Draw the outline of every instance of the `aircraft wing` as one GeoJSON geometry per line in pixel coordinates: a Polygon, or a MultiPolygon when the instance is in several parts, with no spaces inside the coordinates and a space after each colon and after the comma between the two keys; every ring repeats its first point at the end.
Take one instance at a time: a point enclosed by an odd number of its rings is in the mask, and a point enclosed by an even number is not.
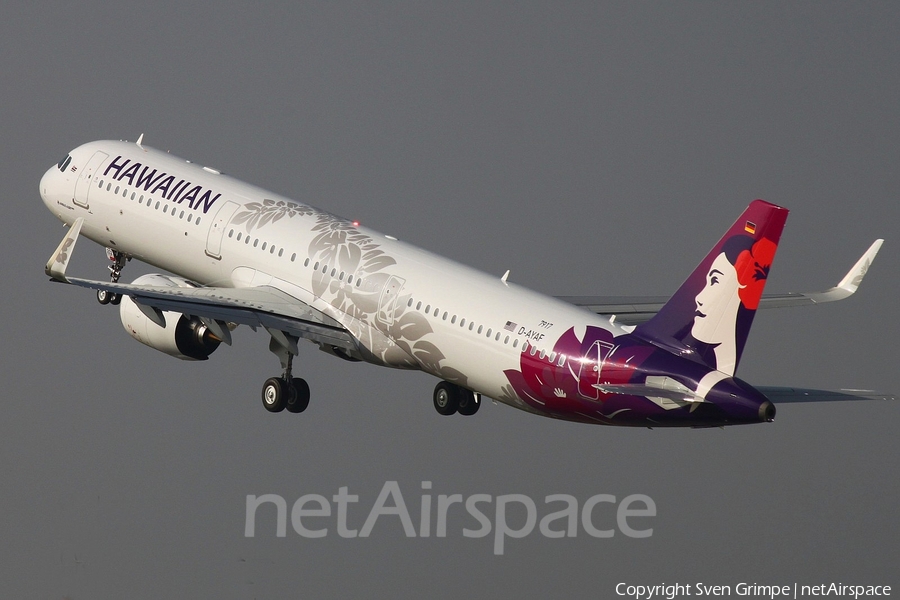
{"type": "MultiPolygon", "coordinates": [[[[764,294],[759,304],[759,309],[814,305],[845,299],[855,293],[883,243],[883,239],[877,239],[836,286],[824,291],[800,293],[764,294]]],[[[670,298],[666,297],[637,296],[558,296],[557,298],[602,315],[615,315],[617,324],[636,325],[645,322],[654,316],[670,298]]]]}
{"type": "Polygon", "coordinates": [[[45,269],[46,273],[55,281],[130,296],[146,316],[161,326],[165,325],[164,311],[173,311],[198,317],[227,342],[231,340],[224,323],[244,324],[254,328],[262,326],[287,347],[293,344],[280,333],[357,352],[358,347],[353,337],[340,323],[311,306],[280,290],[267,286],[248,288],[202,287],[173,287],[114,283],[67,277],[65,271],[84,220],[79,218],[71,227],[45,269]]]}

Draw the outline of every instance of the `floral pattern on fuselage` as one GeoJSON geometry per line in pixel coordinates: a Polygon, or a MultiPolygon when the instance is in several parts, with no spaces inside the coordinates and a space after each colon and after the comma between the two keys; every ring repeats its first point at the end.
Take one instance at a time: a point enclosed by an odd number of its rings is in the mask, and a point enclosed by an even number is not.
{"type": "Polygon", "coordinates": [[[442,364],[446,357],[436,345],[424,339],[433,329],[426,316],[408,306],[409,295],[401,293],[405,281],[388,272],[397,261],[383,250],[381,242],[360,230],[356,223],[308,205],[267,199],[262,202],[249,203],[233,219],[234,224],[246,224],[248,233],[254,229],[260,229],[285,217],[303,216],[316,218],[312,229],[313,237],[308,248],[309,266],[315,269],[312,278],[312,291],[315,296],[324,300],[347,318],[341,320],[364,346],[386,365],[409,368],[418,368],[452,382],[465,385],[466,377],[459,371],[442,364]],[[386,344],[374,339],[373,329],[381,332],[393,342],[386,344]]]}

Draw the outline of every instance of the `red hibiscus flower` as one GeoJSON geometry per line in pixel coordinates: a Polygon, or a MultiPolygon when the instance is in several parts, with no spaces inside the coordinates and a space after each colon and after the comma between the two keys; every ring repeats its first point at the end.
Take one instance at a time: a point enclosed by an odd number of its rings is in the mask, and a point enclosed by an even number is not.
{"type": "Polygon", "coordinates": [[[741,289],[739,289],[739,296],[744,307],[751,310],[757,309],[777,248],[776,244],[765,237],[753,244],[752,249],[741,252],[736,261],[735,267],[741,289]]]}

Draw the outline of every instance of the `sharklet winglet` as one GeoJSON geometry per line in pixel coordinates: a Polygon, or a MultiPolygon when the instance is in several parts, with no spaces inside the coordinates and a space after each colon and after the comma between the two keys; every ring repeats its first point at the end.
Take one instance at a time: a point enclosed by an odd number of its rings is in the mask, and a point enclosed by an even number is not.
{"type": "Polygon", "coordinates": [[[883,243],[884,239],[877,239],[856,263],[838,284],[837,288],[847,291],[851,294],[855,293],[875,258],[883,243]]]}
{"type": "Polygon", "coordinates": [[[66,277],[66,270],[73,253],[74,247],[80,233],[84,221],[83,217],[79,217],[74,222],[45,266],[45,272],[52,280],[64,283],[70,283],[66,277]]]}

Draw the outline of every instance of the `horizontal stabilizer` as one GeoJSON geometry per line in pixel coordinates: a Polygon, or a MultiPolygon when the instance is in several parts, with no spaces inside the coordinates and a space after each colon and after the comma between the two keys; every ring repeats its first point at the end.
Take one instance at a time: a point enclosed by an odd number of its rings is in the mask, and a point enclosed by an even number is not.
{"type": "Polygon", "coordinates": [[[897,396],[893,394],[886,394],[871,390],[844,389],[840,390],[823,390],[786,387],[763,387],[755,388],[776,405],[786,403],[819,402],[842,401],[875,400],[897,400],[897,396]]]}
{"type": "Polygon", "coordinates": [[[606,394],[617,394],[656,398],[664,398],[672,401],[689,403],[704,402],[705,399],[697,395],[683,384],[669,377],[661,376],[649,376],[644,383],[596,384],[592,386],[606,394]]]}

